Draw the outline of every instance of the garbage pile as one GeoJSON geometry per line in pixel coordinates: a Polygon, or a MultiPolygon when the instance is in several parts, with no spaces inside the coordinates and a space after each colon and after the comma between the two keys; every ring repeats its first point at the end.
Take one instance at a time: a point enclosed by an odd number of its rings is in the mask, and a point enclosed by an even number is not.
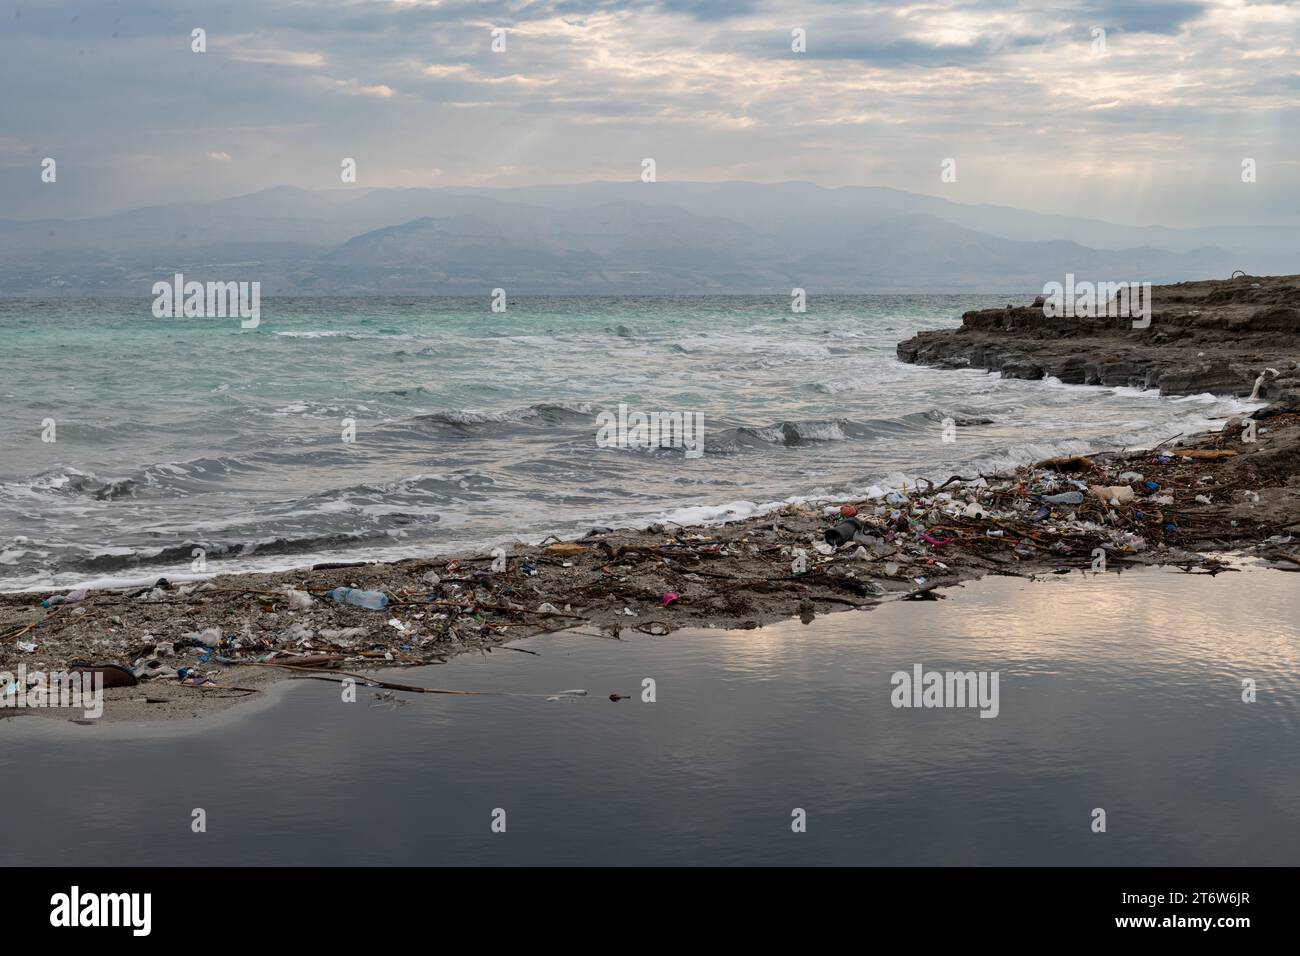
{"type": "Polygon", "coordinates": [[[1113,571],[1132,564],[1174,564],[1216,572],[1226,567],[1214,553],[1252,547],[1280,568],[1300,569],[1291,535],[1300,528],[1300,414],[1287,410],[1259,418],[1258,443],[1242,442],[1239,421],[1183,445],[1046,460],[1008,472],[918,481],[852,501],[791,505],[716,526],[593,529],[579,540],[517,544],[509,550],[387,563],[328,564],[286,573],[230,575],[176,585],[162,578],[145,588],[53,594],[39,601],[28,594],[0,594],[0,669],[115,668],[115,679],[202,689],[228,687],[251,667],[351,673],[357,670],[435,664],[466,650],[538,651],[501,645],[518,637],[572,628],[596,638],[617,639],[627,630],[658,636],[684,626],[741,628],[898,599],[937,600],[936,589],[985,573],[1029,575],[1074,570],[1113,571]]]}
{"type": "Polygon", "coordinates": [[[1230,421],[1219,434],[1201,436],[1194,444],[1050,459],[1003,474],[952,477],[938,485],[922,478],[915,488],[890,491],[879,499],[840,506],[837,524],[826,531],[826,545],[818,548],[826,560],[840,561],[848,550],[875,573],[883,560],[885,577],[895,578],[903,567],[919,572],[912,582],[924,585],[928,568],[950,572],[988,564],[1057,570],[1085,567],[1103,571],[1110,562],[1197,565],[1220,571],[1225,565],[1204,553],[1235,548],[1252,541],[1263,554],[1286,554],[1294,531],[1300,531],[1300,488],[1293,487],[1291,473],[1300,461],[1299,415],[1287,412],[1270,417],[1268,427],[1258,429],[1259,446],[1239,437],[1247,431],[1241,421],[1230,421]],[[1268,451],[1262,451],[1265,436],[1279,438],[1268,451]]]}

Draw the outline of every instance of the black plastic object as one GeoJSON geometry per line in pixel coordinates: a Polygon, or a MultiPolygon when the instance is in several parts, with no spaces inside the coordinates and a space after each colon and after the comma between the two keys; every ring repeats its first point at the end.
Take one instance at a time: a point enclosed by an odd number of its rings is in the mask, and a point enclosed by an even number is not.
{"type": "Polygon", "coordinates": [[[843,521],[825,532],[825,538],[826,542],[836,547],[853,540],[856,533],[861,530],[861,524],[856,519],[850,518],[843,521]]]}

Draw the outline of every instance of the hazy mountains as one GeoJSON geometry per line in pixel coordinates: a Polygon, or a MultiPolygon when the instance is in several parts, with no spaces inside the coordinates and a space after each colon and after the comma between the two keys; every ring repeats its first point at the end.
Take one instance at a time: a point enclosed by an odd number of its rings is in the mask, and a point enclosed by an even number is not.
{"type": "Polygon", "coordinates": [[[514,293],[682,293],[832,291],[1040,291],[1044,282],[1071,272],[1084,278],[1162,282],[1224,277],[1237,268],[1254,274],[1300,272],[1300,230],[1288,227],[1187,229],[1131,227],[992,206],[970,206],[890,189],[865,187],[826,189],[803,183],[646,183],[635,182],[492,189],[343,189],[313,192],[286,186],[221,201],[148,207],[86,220],[0,221],[0,294],[148,294],[153,281],[182,271],[188,279],[261,280],[264,294],[485,294],[497,286],[514,293]]]}

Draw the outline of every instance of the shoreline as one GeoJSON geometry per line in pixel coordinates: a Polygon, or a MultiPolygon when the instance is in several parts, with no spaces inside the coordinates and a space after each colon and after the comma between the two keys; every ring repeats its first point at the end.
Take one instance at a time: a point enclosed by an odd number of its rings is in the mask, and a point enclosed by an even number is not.
{"type": "MultiPolygon", "coordinates": [[[[15,761],[54,772],[46,787],[22,789],[14,813],[27,824],[10,855],[40,861],[55,830],[94,848],[90,861],[166,864],[193,845],[187,811],[203,805],[212,819],[248,821],[238,833],[210,844],[217,862],[247,862],[249,852],[307,864],[322,856],[321,832],[346,832],[353,808],[365,803],[381,830],[368,829],[348,859],[390,862],[448,859],[554,863],[557,852],[587,859],[618,846],[632,860],[657,847],[667,863],[694,861],[706,829],[673,837],[682,815],[673,800],[692,792],[701,765],[723,772],[725,789],[709,788],[709,815],[754,821],[753,833],[772,832],[772,807],[805,806],[808,778],[840,789],[854,810],[808,831],[823,842],[775,841],[797,853],[790,862],[822,862],[856,825],[864,840],[894,833],[890,862],[906,863],[927,840],[933,862],[960,862],[973,851],[933,822],[971,806],[988,813],[980,858],[1025,863],[996,821],[1033,811],[1032,828],[1045,830],[1082,815],[1086,825],[1063,827],[1068,850],[1056,841],[1035,850],[1045,860],[1191,862],[1189,819],[1220,857],[1284,863],[1300,819],[1286,773],[1300,753],[1292,730],[1298,692],[1297,591],[1280,575],[1234,560],[1237,571],[1211,575],[1145,567],[1122,575],[987,577],[948,592],[949,600],[780,622],[757,632],[683,629],[666,638],[610,642],[567,631],[518,643],[540,655],[470,655],[391,679],[495,692],[502,696],[437,698],[359,691],[355,705],[341,705],[337,686],[281,680],[250,701],[200,720],[99,722],[93,729],[54,720],[1,724],[15,761]],[[975,708],[925,711],[892,707],[892,673],[924,668],[1000,672],[998,719],[981,720],[975,708]],[[1218,812],[1176,815],[1138,813],[1204,784],[1207,761],[1225,752],[1248,760],[1203,795],[1218,812]],[[480,837],[490,807],[527,808],[517,819],[573,822],[572,830],[518,842],[480,837]],[[1141,838],[1105,842],[1087,828],[1079,794],[1125,818],[1141,838]],[[113,764],[99,799],[87,811],[77,781],[105,762],[113,764]],[[817,760],[789,768],[791,747],[819,740],[817,760]],[[404,812],[440,800],[460,810],[452,817],[404,812]],[[1242,703],[1244,677],[1258,681],[1259,701],[1242,703]],[[588,812],[592,792],[604,795],[596,831],[588,812]],[[646,676],[657,680],[658,703],[640,698],[646,676]],[[587,688],[588,696],[545,700],[563,688],[587,688]],[[159,807],[181,825],[158,830],[159,807]],[[1113,797],[1137,791],[1146,803],[1113,797]]],[[[733,851],[752,860],[752,842],[737,837],[733,851]]]]}
{"type": "Polygon", "coordinates": [[[252,571],[94,590],[0,592],[0,672],[94,670],[109,680],[106,709],[129,719],[193,717],[221,710],[286,677],[344,679],[404,693],[422,689],[367,676],[377,669],[438,664],[467,651],[487,652],[523,637],[575,628],[612,640],[629,630],[658,636],[685,627],[742,629],[900,600],[939,600],[939,589],[988,574],[1022,576],[1078,570],[1115,571],[1134,565],[1172,565],[1214,573],[1226,568],[1213,554],[1253,555],[1286,570],[1300,570],[1300,551],[1289,538],[1300,526],[1300,372],[1276,343],[1292,321],[1300,330],[1300,284],[1295,277],[1156,286],[1152,326],[1137,332],[1124,320],[1045,320],[1034,307],[966,313],[960,329],[924,332],[898,345],[899,360],[951,369],[984,367],[1010,378],[1056,376],[1072,384],[1139,384],[1232,394],[1256,392],[1274,404],[1172,444],[1050,459],[996,473],[919,478],[913,486],[851,501],[775,503],[754,515],[706,524],[594,529],[583,537],[387,561],[337,561],[279,571],[252,571]],[[341,587],[384,593],[383,610],[338,604],[329,593],[341,587]],[[1198,362],[1214,346],[1214,360],[1198,362]]]}
{"type": "Polygon", "coordinates": [[[109,666],[158,675],[106,692],[105,711],[127,719],[175,719],[216,713],[284,678],[356,676],[381,688],[373,670],[437,664],[468,651],[489,652],[519,638],[576,627],[612,640],[629,630],[658,636],[685,627],[745,629],[896,600],[933,600],[939,589],[988,574],[1021,576],[1095,569],[1099,548],[1108,572],[1136,565],[1172,565],[1214,573],[1224,569],[1215,553],[1260,556],[1283,568],[1300,570],[1300,554],[1269,538],[1300,529],[1300,488],[1287,483],[1300,467],[1300,414],[1283,405],[1259,410],[1256,443],[1242,442],[1240,422],[1155,449],[1053,459],[1000,474],[950,477],[883,497],[820,507],[804,504],[717,525],[632,530],[597,529],[582,539],[517,546],[502,558],[475,552],[390,562],[331,563],[291,571],[225,574],[199,581],[87,592],[81,599],[44,609],[29,591],[0,594],[0,671],[109,666]],[[383,611],[335,604],[326,593],[342,586],[384,591],[390,603],[383,611]],[[832,548],[825,535],[853,512],[856,538],[832,548]],[[1108,487],[1110,500],[1081,489],[1108,487]]]}

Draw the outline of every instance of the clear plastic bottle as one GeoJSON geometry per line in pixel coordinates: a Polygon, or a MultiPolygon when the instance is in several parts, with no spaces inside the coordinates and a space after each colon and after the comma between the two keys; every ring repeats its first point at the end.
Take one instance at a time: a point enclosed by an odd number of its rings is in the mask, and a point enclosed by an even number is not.
{"type": "Polygon", "coordinates": [[[364,591],[346,587],[339,587],[330,592],[330,597],[338,604],[349,604],[373,610],[381,610],[386,608],[388,604],[387,596],[383,592],[375,591],[364,591]]]}

